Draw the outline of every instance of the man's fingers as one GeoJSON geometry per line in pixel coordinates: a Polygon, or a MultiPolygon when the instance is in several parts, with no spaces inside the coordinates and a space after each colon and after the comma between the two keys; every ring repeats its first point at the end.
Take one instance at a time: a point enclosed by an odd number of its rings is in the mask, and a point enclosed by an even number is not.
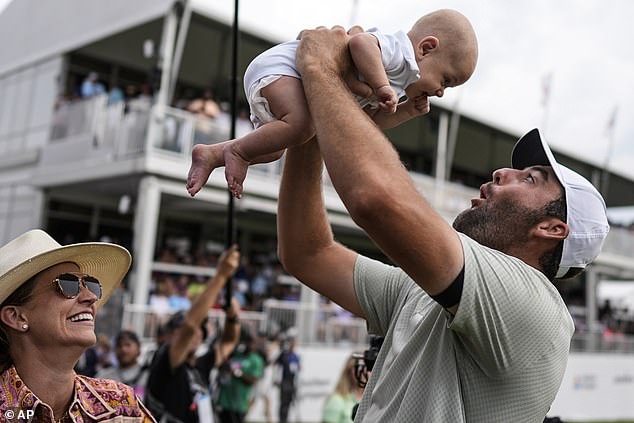
{"type": "Polygon", "coordinates": [[[348,35],[354,35],[359,33],[363,33],[364,31],[362,27],[358,25],[354,25],[347,31],[348,35]]]}
{"type": "Polygon", "coordinates": [[[300,32],[297,37],[296,40],[300,40],[309,32],[317,30],[322,30],[327,28],[324,26],[319,26],[314,29],[305,29],[301,31],[300,32]]]}

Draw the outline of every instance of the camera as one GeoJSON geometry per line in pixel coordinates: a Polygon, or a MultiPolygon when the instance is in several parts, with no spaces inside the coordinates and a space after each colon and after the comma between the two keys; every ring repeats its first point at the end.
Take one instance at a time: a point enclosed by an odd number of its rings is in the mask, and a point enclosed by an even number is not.
{"type": "Polygon", "coordinates": [[[352,355],[355,359],[355,377],[359,386],[364,389],[369,377],[368,373],[371,372],[375,363],[384,339],[384,337],[370,335],[370,347],[361,354],[357,353],[352,355]]]}

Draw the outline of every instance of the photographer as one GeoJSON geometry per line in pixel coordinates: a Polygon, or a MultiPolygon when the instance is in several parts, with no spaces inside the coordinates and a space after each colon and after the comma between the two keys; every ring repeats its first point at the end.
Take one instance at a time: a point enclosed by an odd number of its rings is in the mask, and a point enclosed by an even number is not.
{"type": "Polygon", "coordinates": [[[350,356],[347,360],[335,387],[334,391],[326,400],[322,414],[322,423],[339,423],[352,422],[353,410],[360,400],[363,394],[363,389],[358,383],[355,375],[357,366],[357,360],[354,356],[350,356]]]}

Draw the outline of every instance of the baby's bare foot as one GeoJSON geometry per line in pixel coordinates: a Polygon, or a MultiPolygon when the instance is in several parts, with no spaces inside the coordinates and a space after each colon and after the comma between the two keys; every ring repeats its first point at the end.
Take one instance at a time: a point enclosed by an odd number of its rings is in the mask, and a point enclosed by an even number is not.
{"type": "Polygon", "coordinates": [[[196,144],[192,151],[192,163],[188,175],[186,187],[190,195],[193,196],[205,185],[214,168],[224,165],[223,152],[223,145],[219,144],[208,145],[196,144]]]}
{"type": "Polygon", "coordinates": [[[225,166],[225,175],[229,189],[235,198],[241,198],[243,188],[243,184],[248,168],[249,162],[242,157],[233,143],[226,145],[223,149],[223,154],[225,166]]]}

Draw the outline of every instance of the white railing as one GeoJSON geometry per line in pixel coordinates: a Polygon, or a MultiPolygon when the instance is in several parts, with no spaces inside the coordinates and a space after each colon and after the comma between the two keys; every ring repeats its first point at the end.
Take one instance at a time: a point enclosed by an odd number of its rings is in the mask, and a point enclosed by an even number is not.
{"type": "MultiPolygon", "coordinates": [[[[151,343],[155,341],[160,328],[167,323],[173,313],[158,311],[150,305],[140,304],[127,304],[124,308],[121,328],[135,331],[144,343],[151,343]]],[[[253,334],[260,332],[260,328],[265,327],[265,320],[266,316],[262,313],[249,311],[242,311],[240,314],[240,321],[242,325],[248,327],[253,334]]],[[[208,314],[209,321],[213,327],[221,328],[224,324],[225,313],[221,310],[211,309],[208,314]]]]}
{"type": "Polygon", "coordinates": [[[95,134],[97,131],[97,121],[102,120],[102,115],[106,105],[107,100],[107,96],[102,95],[84,99],[78,100],[71,102],[60,104],[55,111],[51,131],[51,141],[57,141],[83,134],[95,134]]]}
{"type": "MultiPolygon", "coordinates": [[[[265,301],[262,312],[242,311],[240,315],[241,324],[249,328],[253,334],[259,333],[270,335],[292,331],[296,333],[299,341],[302,345],[341,346],[367,346],[368,338],[365,321],[342,312],[340,308],[330,305],[311,305],[298,302],[269,299],[265,301]]],[[[122,329],[135,330],[145,345],[154,343],[160,326],[167,322],[172,314],[156,312],[150,305],[136,304],[129,304],[124,307],[122,322],[122,329]]],[[[622,354],[634,354],[634,336],[621,334],[583,333],[575,333],[572,339],[571,352],[604,352],[622,354]]],[[[214,309],[209,311],[209,318],[213,327],[222,328],[224,324],[224,311],[214,309]]]]}
{"type": "MultiPolygon", "coordinates": [[[[178,160],[189,160],[192,148],[195,143],[212,144],[228,140],[230,120],[226,114],[217,119],[207,119],[183,110],[169,107],[165,108],[159,123],[159,130],[153,140],[147,140],[150,117],[156,114],[148,100],[132,100],[126,106],[123,102],[107,105],[107,96],[103,95],[60,105],[56,110],[51,131],[51,142],[59,143],[82,134],[88,135],[95,148],[102,149],[101,157],[119,160],[133,155],[146,154],[148,149],[153,153],[172,156],[178,160]]],[[[477,190],[450,182],[439,182],[427,175],[410,173],[418,190],[450,221],[461,211],[469,206],[471,198],[477,195],[477,190]]],[[[634,248],[634,231],[620,228],[613,228],[608,236],[604,249],[608,252],[630,255],[634,248]]],[[[251,166],[250,173],[270,179],[277,183],[281,174],[283,161],[279,160],[272,163],[251,166]]],[[[239,135],[245,133],[245,125],[240,125],[239,135]]],[[[331,185],[326,174],[326,184],[331,185]]]]}
{"type": "MultiPolygon", "coordinates": [[[[291,301],[265,300],[262,312],[244,311],[240,313],[241,324],[248,327],[254,333],[264,333],[268,335],[287,333],[291,330],[297,333],[298,339],[303,345],[366,345],[367,332],[364,320],[353,317],[337,308],[326,306],[313,306],[291,301]]],[[[151,306],[143,304],[129,304],[124,307],[122,322],[122,328],[134,330],[145,343],[154,342],[161,326],[169,320],[171,313],[158,312],[151,306]]],[[[210,322],[220,328],[224,323],[224,311],[214,309],[209,311],[210,322]]]]}

